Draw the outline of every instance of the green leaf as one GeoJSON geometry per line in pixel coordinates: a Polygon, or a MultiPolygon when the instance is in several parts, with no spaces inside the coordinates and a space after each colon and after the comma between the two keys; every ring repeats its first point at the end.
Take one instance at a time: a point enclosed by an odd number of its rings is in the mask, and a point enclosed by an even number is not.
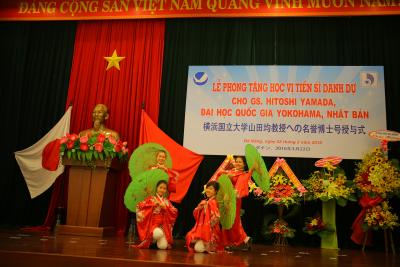
{"type": "Polygon", "coordinates": [[[94,151],[93,154],[95,159],[97,160],[99,157],[99,153],[96,151],[94,151]]]}
{"type": "Polygon", "coordinates": [[[64,152],[66,149],[66,144],[62,144],[61,146],[60,144],[60,152],[64,152]]]}
{"type": "Polygon", "coordinates": [[[110,144],[112,143],[106,142],[103,144],[103,149],[105,150],[112,151],[114,147],[114,145],[110,144]]]}
{"type": "Polygon", "coordinates": [[[348,198],[349,202],[350,201],[356,202],[357,201],[357,197],[353,194],[350,194],[348,198]]]}
{"type": "Polygon", "coordinates": [[[82,152],[81,155],[81,161],[84,162],[86,161],[86,153],[88,152],[82,152]]]}
{"type": "Polygon", "coordinates": [[[109,157],[109,152],[106,150],[104,150],[104,153],[106,157],[109,157]]]}
{"type": "Polygon", "coordinates": [[[79,138],[78,140],[74,141],[73,149],[79,149],[80,143],[79,142],[79,138]]]}
{"type": "Polygon", "coordinates": [[[104,157],[103,153],[99,153],[99,156],[101,160],[104,160],[104,157]]]}
{"type": "Polygon", "coordinates": [[[88,160],[91,161],[93,157],[93,151],[89,151],[88,154],[88,158],[89,156],[88,160]]]}
{"type": "Polygon", "coordinates": [[[97,140],[97,135],[95,135],[91,137],[88,139],[88,144],[91,145],[95,144],[97,140]]]}
{"type": "Polygon", "coordinates": [[[67,154],[68,159],[72,158],[71,157],[72,152],[69,150],[68,149],[67,154]]]}
{"type": "Polygon", "coordinates": [[[361,227],[364,232],[367,232],[369,229],[368,224],[364,223],[360,225],[362,226],[361,227]]]}
{"type": "Polygon", "coordinates": [[[319,231],[318,234],[318,236],[322,237],[321,238],[325,237],[332,232],[326,231],[319,231]]]}
{"type": "Polygon", "coordinates": [[[289,231],[286,235],[287,238],[293,238],[295,236],[294,231],[289,231]]]}
{"type": "Polygon", "coordinates": [[[330,198],[326,196],[322,196],[321,198],[320,196],[321,201],[328,201],[330,198]]]}
{"type": "Polygon", "coordinates": [[[342,207],[345,207],[347,203],[347,200],[341,197],[340,197],[336,199],[338,205],[342,207]]]}

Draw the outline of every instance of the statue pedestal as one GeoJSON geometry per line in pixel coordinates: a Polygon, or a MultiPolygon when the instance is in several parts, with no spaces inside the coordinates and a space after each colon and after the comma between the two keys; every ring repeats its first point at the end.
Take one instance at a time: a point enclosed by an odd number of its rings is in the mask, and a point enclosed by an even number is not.
{"type": "Polygon", "coordinates": [[[92,236],[100,236],[113,234],[115,231],[115,214],[116,192],[118,173],[122,168],[121,164],[117,161],[113,161],[108,169],[104,160],[98,160],[95,162],[96,168],[87,167],[85,163],[80,161],[64,158],[63,159],[63,164],[69,167],[68,201],[67,210],[66,225],[58,225],[56,230],[58,234],[70,234],[92,236]]]}

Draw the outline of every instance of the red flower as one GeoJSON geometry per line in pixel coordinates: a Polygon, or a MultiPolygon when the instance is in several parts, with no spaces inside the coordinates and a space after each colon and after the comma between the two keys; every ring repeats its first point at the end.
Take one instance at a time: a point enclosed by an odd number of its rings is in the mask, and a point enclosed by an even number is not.
{"type": "Polygon", "coordinates": [[[104,134],[99,134],[97,137],[97,142],[103,143],[104,142],[106,138],[104,134]]]}
{"type": "Polygon", "coordinates": [[[278,199],[283,198],[290,197],[294,194],[294,190],[288,185],[279,184],[275,186],[273,190],[268,193],[268,197],[278,199]]]}
{"type": "Polygon", "coordinates": [[[254,191],[255,195],[257,196],[261,196],[263,192],[261,188],[256,188],[254,191]]]}
{"type": "Polygon", "coordinates": [[[62,144],[67,143],[68,139],[67,136],[63,136],[60,140],[60,144],[62,144]]]}
{"type": "Polygon", "coordinates": [[[80,150],[83,151],[88,151],[89,149],[89,147],[87,143],[81,143],[80,146],[80,150]]]}
{"type": "Polygon", "coordinates": [[[80,137],[79,141],[81,142],[79,143],[87,143],[89,138],[87,138],[89,137],[85,135],[85,136],[80,137]]]}
{"type": "Polygon", "coordinates": [[[94,145],[94,149],[98,152],[101,153],[103,150],[103,144],[101,143],[97,143],[94,145]]]}
{"type": "Polygon", "coordinates": [[[67,149],[69,149],[69,150],[73,148],[74,146],[74,141],[68,141],[66,145],[67,145],[67,149]]]}
{"type": "Polygon", "coordinates": [[[67,135],[70,140],[72,141],[76,141],[78,139],[78,135],[76,134],[70,134],[72,135],[67,135]]]}
{"type": "Polygon", "coordinates": [[[109,142],[114,145],[117,143],[116,139],[111,136],[109,136],[108,139],[109,142]]]}
{"type": "Polygon", "coordinates": [[[365,172],[361,174],[362,179],[366,182],[370,182],[368,181],[369,173],[367,172],[365,172]]]}
{"type": "Polygon", "coordinates": [[[80,150],[84,151],[88,151],[89,149],[89,145],[85,143],[81,143],[79,147],[80,150]]]}
{"type": "Polygon", "coordinates": [[[120,143],[118,142],[114,147],[114,151],[118,153],[119,152],[121,151],[122,147],[120,143]]]}

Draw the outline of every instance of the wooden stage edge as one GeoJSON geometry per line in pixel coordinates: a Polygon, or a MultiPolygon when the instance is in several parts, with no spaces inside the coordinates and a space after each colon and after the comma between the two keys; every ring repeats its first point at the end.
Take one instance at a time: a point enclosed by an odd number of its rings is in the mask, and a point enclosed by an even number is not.
{"type": "Polygon", "coordinates": [[[189,253],[184,246],[184,240],[175,240],[174,249],[165,251],[153,249],[138,249],[130,247],[130,243],[124,237],[108,236],[97,237],[97,236],[62,235],[43,232],[30,232],[0,230],[0,267],[21,267],[25,266],[34,267],[73,267],[77,266],[94,267],[124,267],[187,266],[260,266],[283,267],[324,267],[391,267],[400,266],[400,256],[367,249],[364,254],[361,249],[345,250],[334,250],[306,247],[296,247],[292,246],[282,247],[276,247],[271,245],[255,244],[250,252],[236,251],[232,253],[216,253],[212,254],[196,253],[189,253]]]}

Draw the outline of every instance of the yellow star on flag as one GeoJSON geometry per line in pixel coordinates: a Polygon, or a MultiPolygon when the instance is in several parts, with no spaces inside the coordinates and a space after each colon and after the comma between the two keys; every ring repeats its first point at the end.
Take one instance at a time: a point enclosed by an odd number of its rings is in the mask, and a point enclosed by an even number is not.
{"type": "Polygon", "coordinates": [[[105,61],[106,59],[108,63],[106,70],[108,70],[113,67],[118,68],[116,69],[120,70],[119,62],[125,58],[126,57],[119,57],[117,54],[116,50],[115,48],[111,57],[104,57],[105,61]]]}

